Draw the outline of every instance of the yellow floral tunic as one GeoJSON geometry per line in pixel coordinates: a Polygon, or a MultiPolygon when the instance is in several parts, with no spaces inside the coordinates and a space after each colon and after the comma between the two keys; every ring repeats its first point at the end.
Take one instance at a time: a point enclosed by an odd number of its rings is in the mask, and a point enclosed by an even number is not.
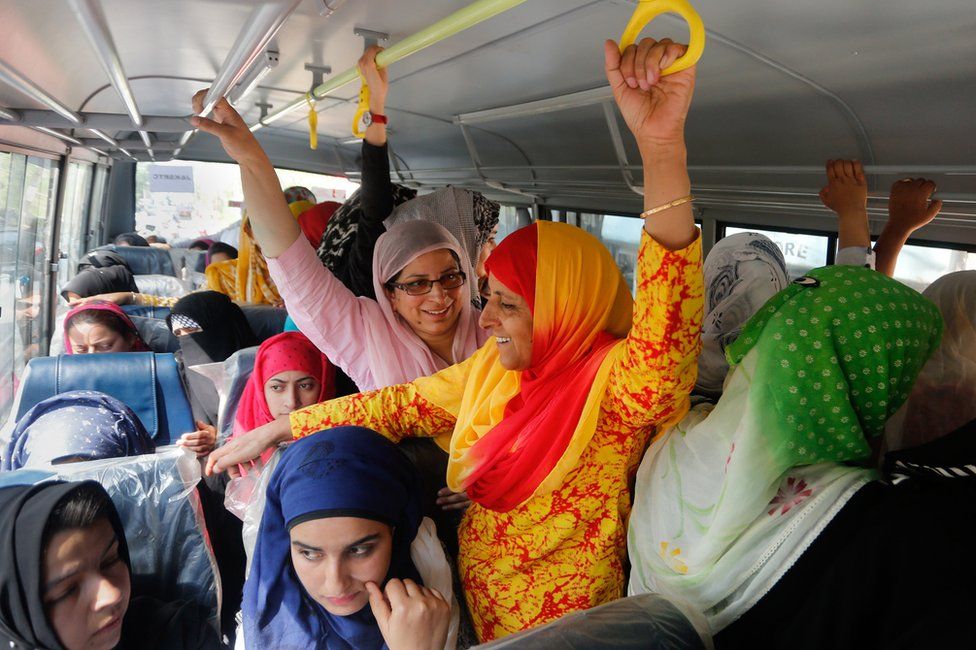
{"type": "MultiPolygon", "coordinates": [[[[695,382],[703,308],[700,238],[683,250],[668,251],[644,233],[638,259],[638,289],[632,328],[627,338],[627,350],[613,368],[595,434],[580,459],[559,489],[537,496],[508,512],[495,512],[474,504],[467,510],[459,530],[459,568],[468,604],[480,639],[487,641],[546,623],[573,611],[591,608],[625,595],[626,524],[631,508],[631,485],[636,468],[656,427],[678,420],[688,410],[688,396],[695,382]]],[[[452,433],[456,418],[422,398],[413,382],[331,401],[294,412],[290,418],[295,438],[345,423],[372,428],[395,442],[410,436],[437,436],[452,433]]],[[[464,363],[445,370],[453,378],[464,377],[464,363]]],[[[459,401],[464,384],[456,386],[459,401]]]]}

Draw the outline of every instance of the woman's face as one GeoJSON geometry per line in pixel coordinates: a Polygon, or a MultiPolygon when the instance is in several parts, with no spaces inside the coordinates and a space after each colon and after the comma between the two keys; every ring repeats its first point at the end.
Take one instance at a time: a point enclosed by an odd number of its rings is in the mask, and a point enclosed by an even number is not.
{"type": "Polygon", "coordinates": [[[72,352],[76,354],[106,353],[115,352],[131,352],[132,342],[131,337],[100,324],[90,323],[75,323],[68,329],[68,338],[71,342],[72,352]]]}
{"type": "Polygon", "coordinates": [[[273,417],[277,417],[290,414],[294,410],[317,403],[321,388],[320,382],[305,371],[296,370],[278,373],[267,380],[264,387],[265,400],[273,417]]]}
{"type": "Polygon", "coordinates": [[[368,581],[382,586],[389,570],[392,553],[392,530],[390,526],[373,520],[351,517],[336,517],[306,521],[290,530],[292,563],[299,579],[308,594],[332,615],[347,616],[356,613],[368,604],[369,596],[365,586],[368,581]]]}
{"type": "Polygon", "coordinates": [[[482,328],[489,330],[496,339],[501,365],[508,370],[525,370],[531,366],[533,338],[533,316],[528,304],[521,296],[511,291],[493,276],[489,275],[490,296],[482,311],[479,323],[482,328]]]}
{"type": "MultiPolygon", "coordinates": [[[[452,334],[457,324],[466,289],[464,285],[446,291],[440,283],[435,283],[429,293],[414,296],[398,288],[387,289],[387,295],[395,312],[399,314],[421,338],[452,334]]],[[[442,249],[426,253],[412,260],[398,275],[393,281],[401,284],[407,284],[421,280],[437,280],[446,275],[460,271],[459,266],[449,249],[442,249]]]]}
{"type": "Polygon", "coordinates": [[[129,569],[120,555],[119,542],[109,521],[103,518],[88,528],[64,530],[53,535],[44,554],[42,570],[42,593],[47,618],[62,644],[69,650],[108,650],[117,646],[121,636],[122,621],[128,606],[130,595],[130,580],[129,569]]]}

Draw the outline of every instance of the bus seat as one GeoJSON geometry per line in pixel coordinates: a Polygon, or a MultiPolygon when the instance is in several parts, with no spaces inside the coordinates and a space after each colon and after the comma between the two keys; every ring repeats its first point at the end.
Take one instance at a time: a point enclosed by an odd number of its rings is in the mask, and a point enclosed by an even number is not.
{"type": "Polygon", "coordinates": [[[175,268],[178,272],[184,268],[190,269],[188,271],[203,273],[205,269],[207,252],[193,249],[173,247],[169,249],[169,253],[175,268]]]}
{"type": "Polygon", "coordinates": [[[617,600],[592,609],[567,615],[544,626],[515,634],[477,647],[487,649],[517,648],[522,649],[546,649],[556,647],[568,650],[582,650],[592,648],[640,648],[678,650],[703,650],[712,647],[710,634],[703,616],[694,614],[689,606],[678,604],[658,594],[644,594],[617,600]],[[697,629],[690,618],[698,618],[705,627],[697,629]]]}
{"type": "Polygon", "coordinates": [[[135,317],[165,320],[170,313],[170,308],[166,307],[135,305],[125,305],[121,308],[131,317],[135,317]]]}
{"type": "Polygon", "coordinates": [[[113,501],[125,529],[132,569],[133,593],[150,595],[167,602],[180,600],[197,604],[208,611],[214,626],[218,625],[220,579],[203,516],[199,494],[195,489],[201,478],[200,465],[194,454],[176,447],[166,447],[153,454],[51,466],[50,471],[20,470],[5,473],[4,484],[33,484],[43,480],[97,481],[106,489],[113,501]]]}
{"type": "Polygon", "coordinates": [[[158,446],[171,444],[183,434],[196,430],[185,389],[173,354],[137,353],[120,353],[64,355],[31,359],[27,367],[12,412],[14,421],[20,419],[28,410],[41,401],[58,394],[73,390],[94,390],[106,393],[118,399],[133,409],[158,446]]]}
{"type": "Polygon", "coordinates": [[[147,275],[134,275],[136,285],[139,289],[139,293],[167,297],[181,297],[188,292],[178,278],[169,275],[157,274],[149,274],[147,275]]]}
{"type": "Polygon", "coordinates": [[[252,330],[260,342],[284,331],[285,321],[287,317],[287,311],[282,308],[278,308],[267,305],[241,305],[242,309],[252,330]]]}
{"type": "Polygon", "coordinates": [[[152,247],[138,246],[127,246],[105,245],[96,250],[108,250],[119,254],[125,261],[134,275],[148,275],[157,274],[178,277],[172,259],[167,250],[152,247]]]}

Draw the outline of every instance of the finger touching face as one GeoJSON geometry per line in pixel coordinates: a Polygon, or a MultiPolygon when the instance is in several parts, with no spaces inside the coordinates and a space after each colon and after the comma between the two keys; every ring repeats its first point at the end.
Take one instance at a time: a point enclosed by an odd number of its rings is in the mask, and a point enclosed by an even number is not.
{"type": "Polygon", "coordinates": [[[332,615],[347,616],[356,613],[369,603],[369,594],[366,587],[367,583],[383,584],[388,573],[392,554],[392,529],[387,524],[357,517],[332,517],[302,522],[290,530],[292,564],[300,581],[308,594],[332,615]]]}

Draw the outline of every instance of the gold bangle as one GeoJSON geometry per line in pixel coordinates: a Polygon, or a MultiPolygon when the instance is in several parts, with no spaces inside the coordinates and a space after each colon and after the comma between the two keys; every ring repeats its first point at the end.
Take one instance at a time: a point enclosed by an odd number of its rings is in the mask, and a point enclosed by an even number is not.
{"type": "Polygon", "coordinates": [[[644,218],[680,205],[694,201],[695,197],[690,194],[686,196],[643,212],[640,216],[644,218]]]}

